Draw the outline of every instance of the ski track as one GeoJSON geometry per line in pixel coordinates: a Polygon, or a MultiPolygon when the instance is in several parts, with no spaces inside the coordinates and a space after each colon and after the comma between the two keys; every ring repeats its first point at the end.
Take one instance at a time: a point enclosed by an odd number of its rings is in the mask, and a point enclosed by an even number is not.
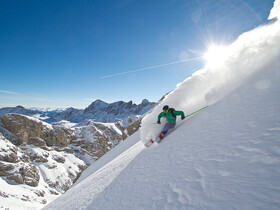
{"type": "Polygon", "coordinates": [[[63,195],[59,198],[61,202],[60,201],[60,205],[53,206],[50,204],[47,209],[63,209],[67,210],[72,209],[86,209],[94,198],[106,188],[127,166],[145,147],[140,141],[134,145],[105,165],[87,178],[86,181],[82,181],[79,186],[75,186],[68,191],[66,200],[63,195]],[[69,198],[69,196],[75,198],[78,193],[82,199],[77,202],[77,200],[69,198]],[[88,186],[88,182],[92,183],[88,186]]]}

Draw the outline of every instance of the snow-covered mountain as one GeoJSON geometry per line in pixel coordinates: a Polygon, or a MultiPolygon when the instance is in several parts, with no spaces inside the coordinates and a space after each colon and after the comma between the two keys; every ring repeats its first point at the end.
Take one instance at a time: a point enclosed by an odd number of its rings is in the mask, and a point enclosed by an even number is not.
{"type": "Polygon", "coordinates": [[[32,110],[40,114],[40,115],[47,116],[62,112],[66,110],[66,108],[43,108],[31,107],[33,108],[29,108],[29,110],[32,110]]]}
{"type": "Polygon", "coordinates": [[[0,116],[2,116],[8,113],[14,113],[21,114],[29,116],[39,116],[39,114],[33,110],[27,109],[22,106],[17,106],[15,107],[9,107],[1,108],[0,111],[0,116]]]}
{"type": "Polygon", "coordinates": [[[83,170],[89,165],[93,163],[120,142],[124,140],[124,132],[114,123],[100,123],[90,120],[84,121],[78,125],[65,121],[61,121],[52,125],[37,118],[25,115],[9,113],[0,117],[0,208],[23,209],[41,208],[47,203],[51,201],[70,188],[80,175],[83,170]]]}
{"type": "Polygon", "coordinates": [[[79,122],[83,120],[84,120],[83,115],[84,110],[80,109],[78,109],[71,107],[72,108],[67,108],[66,110],[59,113],[55,113],[55,114],[49,116],[50,118],[50,120],[60,121],[61,120],[66,120],[72,122],[79,122]]]}
{"type": "MultiPolygon", "coordinates": [[[[59,198],[48,205],[43,209],[279,209],[280,203],[280,140],[280,99],[279,95],[280,91],[280,20],[242,34],[235,42],[225,48],[223,62],[209,64],[203,69],[184,81],[173,91],[150,113],[142,121],[142,129],[133,135],[106,154],[86,170],[74,186],[59,198]],[[154,124],[165,103],[185,112],[186,115],[204,106],[209,105],[207,109],[178,122],[176,128],[165,137],[160,144],[155,144],[147,149],[142,143],[157,136],[162,127],[154,124]]],[[[272,11],[280,11],[280,1],[276,0],[272,11]]],[[[280,14],[273,12],[274,16],[280,14]]]]}
{"type": "Polygon", "coordinates": [[[78,123],[84,120],[93,119],[98,122],[110,123],[115,122],[120,122],[124,126],[128,126],[131,122],[136,120],[140,118],[140,115],[142,115],[152,108],[155,104],[154,102],[150,102],[145,98],[141,103],[137,105],[131,101],[128,102],[120,101],[112,103],[107,103],[101,100],[96,100],[85,109],[77,109],[72,107],[68,108],[33,108],[27,109],[21,106],[13,107],[6,107],[0,109],[0,117],[8,113],[15,113],[30,116],[36,117],[49,123],[57,122],[64,120],[69,121],[73,123],[78,123]]]}
{"type": "MultiPolygon", "coordinates": [[[[59,196],[71,187],[86,167],[92,164],[119,143],[139,129],[141,119],[140,115],[134,116],[135,111],[128,117],[119,122],[109,123],[96,122],[96,120],[89,119],[85,119],[79,123],[74,123],[64,120],[58,121],[51,124],[47,123],[48,117],[44,117],[32,111],[19,106],[14,108],[4,108],[0,120],[0,184],[1,188],[0,193],[0,204],[3,197],[5,205],[0,208],[23,209],[40,208],[59,196]],[[125,127],[131,123],[131,126],[125,127]]],[[[72,111],[79,116],[74,109],[67,109],[72,111]]],[[[138,109],[144,110],[145,104],[143,102],[143,107],[138,109]]]]}
{"type": "Polygon", "coordinates": [[[79,122],[86,119],[93,119],[99,122],[116,122],[122,119],[122,120],[131,116],[133,119],[133,116],[142,115],[148,111],[155,103],[150,102],[146,99],[144,99],[141,104],[135,104],[131,101],[127,102],[120,101],[112,103],[107,103],[101,100],[97,100],[95,101],[85,109],[81,110],[73,108],[68,109],[63,112],[52,115],[50,117],[56,120],[65,120],[73,122],[79,122]]]}

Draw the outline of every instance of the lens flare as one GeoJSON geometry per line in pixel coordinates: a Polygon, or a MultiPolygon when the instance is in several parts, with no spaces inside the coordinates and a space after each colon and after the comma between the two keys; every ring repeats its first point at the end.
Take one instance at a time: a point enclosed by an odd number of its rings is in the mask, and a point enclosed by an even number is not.
{"type": "Polygon", "coordinates": [[[204,54],[204,58],[207,62],[207,65],[212,67],[216,67],[221,66],[224,64],[225,58],[226,58],[228,53],[227,52],[227,48],[224,46],[217,46],[213,45],[208,49],[207,53],[204,54]]]}

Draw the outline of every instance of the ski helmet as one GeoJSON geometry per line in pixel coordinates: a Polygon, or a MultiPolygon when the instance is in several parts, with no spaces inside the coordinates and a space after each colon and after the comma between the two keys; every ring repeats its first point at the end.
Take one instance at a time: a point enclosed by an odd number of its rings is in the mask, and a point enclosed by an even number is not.
{"type": "Polygon", "coordinates": [[[166,104],[163,108],[164,111],[167,111],[169,108],[168,104],[167,106],[166,104]]]}

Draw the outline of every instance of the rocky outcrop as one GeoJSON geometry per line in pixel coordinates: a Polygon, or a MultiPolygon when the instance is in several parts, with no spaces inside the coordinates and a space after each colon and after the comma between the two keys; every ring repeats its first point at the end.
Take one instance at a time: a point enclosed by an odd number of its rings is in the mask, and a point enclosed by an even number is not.
{"type": "Polygon", "coordinates": [[[140,119],[136,120],[133,122],[127,127],[126,128],[126,129],[125,133],[129,136],[130,136],[136,132],[137,131],[138,131],[141,125],[142,118],[138,118],[140,119]]]}
{"type": "Polygon", "coordinates": [[[79,124],[74,128],[77,139],[73,141],[71,145],[75,147],[76,153],[83,155],[87,154],[93,158],[93,160],[96,160],[102,156],[121,141],[123,140],[122,131],[121,129],[117,127],[114,123],[99,123],[92,120],[85,120],[79,124]]]}
{"type": "Polygon", "coordinates": [[[1,116],[0,118],[0,132],[3,136],[14,144],[16,144],[20,141],[19,140],[16,135],[11,132],[5,128],[4,129],[4,125],[1,119],[1,116]]]}
{"type": "Polygon", "coordinates": [[[41,139],[43,138],[37,137],[32,137],[28,138],[28,139],[27,143],[35,146],[41,147],[45,147],[47,146],[45,140],[41,139]]]}
{"type": "MultiPolygon", "coordinates": [[[[127,137],[123,132],[125,128],[119,124],[109,123],[99,123],[92,120],[85,120],[75,126],[72,130],[57,126],[53,126],[34,118],[22,115],[14,114],[6,114],[0,118],[2,122],[2,126],[0,127],[4,129],[15,136],[17,140],[15,144],[20,145],[24,143],[36,146],[48,151],[50,146],[59,146],[53,148],[57,151],[65,151],[73,154],[74,153],[80,156],[89,155],[94,161],[102,156],[121,141],[127,137]]],[[[33,162],[42,163],[47,162],[47,157],[44,155],[39,156],[36,154],[29,154],[29,156],[33,162]]]]}
{"type": "Polygon", "coordinates": [[[40,180],[39,171],[35,166],[30,163],[30,158],[23,153],[19,148],[13,145],[8,141],[4,139],[4,138],[1,133],[0,136],[1,145],[0,150],[0,176],[4,176],[8,179],[13,181],[19,184],[26,184],[34,187],[38,186],[39,180],[40,180]]]}
{"type": "Polygon", "coordinates": [[[15,135],[17,139],[16,145],[20,145],[24,142],[28,143],[29,142],[33,142],[33,144],[45,144],[41,141],[44,140],[47,145],[68,146],[71,140],[74,138],[72,134],[71,130],[69,130],[54,126],[52,126],[39,120],[38,119],[17,114],[6,114],[0,118],[3,124],[4,128],[15,135]],[[39,143],[35,143],[36,140],[39,143]]]}
{"type": "Polygon", "coordinates": [[[6,177],[6,179],[18,184],[25,184],[36,188],[42,178],[46,184],[50,188],[52,192],[65,192],[76,181],[80,174],[87,166],[83,161],[75,157],[73,149],[68,146],[74,138],[72,130],[53,126],[31,117],[17,114],[5,114],[1,119],[0,131],[4,131],[9,133],[15,135],[17,140],[16,145],[14,145],[9,141],[0,133],[0,176],[6,177]],[[40,173],[45,176],[40,177],[40,173]],[[49,146],[55,146],[53,148],[49,146]]]}
{"type": "Polygon", "coordinates": [[[46,146],[43,139],[36,137],[29,138],[28,144],[24,141],[19,147],[14,145],[9,141],[0,133],[0,175],[11,187],[6,186],[0,190],[0,196],[7,199],[11,198],[13,200],[18,199],[24,206],[24,202],[29,202],[42,204],[46,204],[50,196],[55,196],[68,190],[73,183],[77,180],[83,170],[87,169],[87,165],[81,160],[65,150],[74,152],[71,148],[56,147],[56,151],[51,147],[46,146]],[[23,188],[18,192],[12,188],[17,185],[16,189],[23,188]],[[24,191],[26,195],[20,194],[24,191]],[[30,187],[26,187],[27,184],[30,187]]]}
{"type": "Polygon", "coordinates": [[[0,161],[11,163],[16,163],[20,161],[21,159],[25,159],[25,155],[24,157],[22,153],[20,153],[18,148],[10,142],[4,138],[4,137],[0,132],[0,139],[1,143],[0,152],[0,161]]]}
{"type": "Polygon", "coordinates": [[[28,185],[35,187],[38,186],[39,180],[40,180],[39,171],[34,165],[30,164],[26,165],[25,165],[22,170],[22,175],[24,179],[24,182],[28,185]]]}

